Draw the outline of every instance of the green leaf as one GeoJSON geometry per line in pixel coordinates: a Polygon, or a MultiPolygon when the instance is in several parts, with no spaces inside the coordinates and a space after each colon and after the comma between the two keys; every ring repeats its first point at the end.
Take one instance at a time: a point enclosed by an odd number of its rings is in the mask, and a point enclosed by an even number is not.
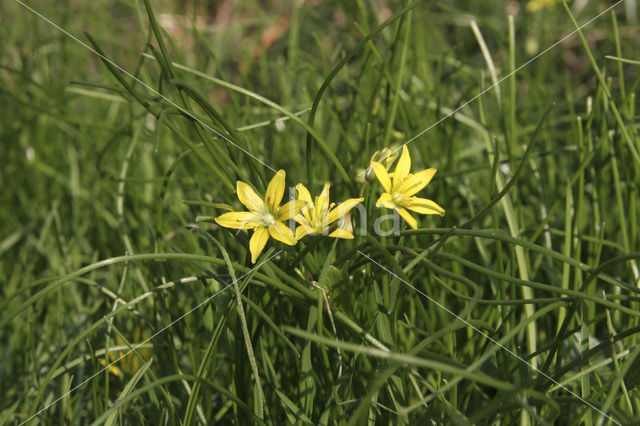
{"type": "MultiPolygon", "coordinates": [[[[119,396],[119,400],[126,398],[129,393],[133,390],[135,386],[143,376],[151,365],[154,358],[151,358],[139,369],[127,383],[122,391],[119,396]]],[[[105,426],[111,426],[115,423],[117,415],[124,410],[125,406],[120,404],[117,409],[110,414],[107,418],[104,423],[105,426]]]]}

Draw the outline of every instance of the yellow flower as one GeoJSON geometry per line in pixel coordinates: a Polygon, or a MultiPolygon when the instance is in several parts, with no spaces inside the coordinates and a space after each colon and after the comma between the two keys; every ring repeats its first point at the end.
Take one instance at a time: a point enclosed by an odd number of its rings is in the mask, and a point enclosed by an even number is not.
{"type": "MultiPolygon", "coordinates": [[[[114,364],[108,366],[108,371],[115,376],[119,377],[123,374],[121,370],[114,364]]],[[[103,367],[107,365],[106,359],[102,358],[98,361],[100,361],[100,363],[103,367]]],[[[119,358],[112,357],[112,353],[110,353],[110,358],[112,363],[114,361],[119,358]]]]}
{"type": "MultiPolygon", "coordinates": [[[[132,376],[141,368],[143,364],[136,354],[128,349],[124,351],[114,352],[109,352],[109,358],[112,363],[118,360],[121,368],[117,367],[115,364],[109,365],[108,369],[110,373],[118,377],[123,375],[123,371],[132,376]]],[[[134,338],[131,347],[136,347],[140,342],[144,342],[148,340],[150,336],[148,330],[141,331],[140,327],[136,327],[134,333],[134,338]]],[[[144,361],[148,361],[152,355],[152,348],[138,348],[136,351],[144,361]]],[[[116,339],[117,346],[126,346],[126,342],[118,335],[116,339]]],[[[107,361],[103,358],[99,360],[103,367],[107,365],[107,361]]]]}
{"type": "Polygon", "coordinates": [[[435,168],[431,168],[412,174],[410,172],[411,164],[411,160],[409,152],[405,144],[397,164],[392,179],[384,166],[380,163],[372,161],[370,165],[385,191],[379,198],[376,203],[376,207],[385,207],[391,209],[395,209],[400,215],[413,229],[417,229],[417,221],[407,210],[407,209],[423,214],[437,214],[444,216],[445,210],[432,200],[422,198],[414,197],[414,195],[427,186],[430,182],[437,170],[435,168]]]}
{"type": "Polygon", "coordinates": [[[330,203],[329,195],[330,183],[326,182],[320,195],[316,197],[314,203],[308,190],[303,184],[298,184],[296,187],[298,194],[298,199],[303,201],[306,204],[299,214],[293,218],[301,225],[297,227],[295,236],[297,240],[309,234],[322,234],[335,238],[354,239],[353,234],[347,229],[347,226],[339,226],[329,234],[330,226],[339,219],[344,217],[351,209],[364,200],[364,198],[354,198],[346,200],[334,208],[335,203],[330,203]]]}
{"type": "Polygon", "coordinates": [[[291,230],[283,222],[290,219],[298,213],[305,203],[300,200],[292,200],[280,206],[285,190],[285,170],[279,170],[269,183],[264,200],[258,196],[249,185],[241,181],[237,181],[237,195],[240,201],[249,211],[225,213],[214,219],[221,226],[236,229],[254,229],[249,246],[253,263],[255,263],[259,255],[264,248],[270,236],[275,239],[289,245],[296,245],[296,240],[291,230]]]}

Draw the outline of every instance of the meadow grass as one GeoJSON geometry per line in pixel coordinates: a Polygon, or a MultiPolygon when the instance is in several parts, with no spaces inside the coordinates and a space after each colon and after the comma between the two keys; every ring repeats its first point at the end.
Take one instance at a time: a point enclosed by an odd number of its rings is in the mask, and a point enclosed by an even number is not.
{"type": "MultiPolygon", "coordinates": [[[[400,2],[364,0],[351,2],[203,2],[137,0],[34,4],[6,0],[0,7],[0,139],[2,143],[0,209],[0,424],[586,424],[635,424],[640,422],[640,241],[638,211],[640,165],[636,92],[640,82],[635,9],[626,3],[578,2],[531,11],[518,2],[400,2]],[[290,247],[271,239],[255,265],[248,250],[251,232],[222,228],[214,222],[228,204],[240,211],[235,181],[249,182],[262,195],[278,169],[286,170],[287,187],[302,183],[315,195],[330,181],[332,202],[363,196],[363,214],[353,214],[354,240],[310,236],[290,247]],[[420,216],[418,230],[407,226],[382,234],[377,219],[391,211],[375,207],[382,187],[366,169],[374,152],[407,144],[415,171],[435,166],[439,170],[423,194],[445,208],[446,216],[420,216]]],[[[393,230],[391,219],[381,229],[393,230]]]]}

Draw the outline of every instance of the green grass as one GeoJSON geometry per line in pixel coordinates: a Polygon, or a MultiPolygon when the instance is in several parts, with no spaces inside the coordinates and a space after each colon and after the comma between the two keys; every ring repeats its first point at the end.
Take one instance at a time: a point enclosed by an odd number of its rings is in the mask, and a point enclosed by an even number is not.
{"type": "Polygon", "coordinates": [[[100,57],[13,0],[0,5],[0,141],[0,206],[0,424],[260,424],[635,424],[640,422],[640,246],[639,221],[640,143],[636,94],[640,80],[636,16],[623,2],[553,48],[545,50],[608,7],[592,1],[530,12],[515,3],[462,1],[442,2],[234,2],[232,10],[183,1],[141,1],[28,4],[105,57],[100,57]],[[288,186],[303,182],[315,196],[330,181],[332,201],[365,196],[366,221],[354,214],[355,240],[307,237],[291,248],[271,239],[255,266],[250,261],[248,233],[218,227],[212,219],[223,213],[220,202],[241,210],[234,188],[239,179],[264,192],[274,170],[286,169],[288,186]],[[384,236],[374,233],[376,219],[391,212],[374,206],[381,186],[362,174],[374,152],[408,142],[415,170],[439,168],[433,181],[421,194],[446,208],[446,216],[420,216],[418,228],[384,236]]]}

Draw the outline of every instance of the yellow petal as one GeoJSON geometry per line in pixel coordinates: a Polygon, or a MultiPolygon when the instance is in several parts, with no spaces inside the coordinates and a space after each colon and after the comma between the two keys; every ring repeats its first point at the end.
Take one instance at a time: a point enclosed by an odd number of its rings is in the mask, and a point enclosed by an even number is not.
{"type": "Polygon", "coordinates": [[[303,200],[309,203],[313,203],[313,200],[308,190],[304,185],[300,183],[300,184],[296,185],[296,189],[298,194],[298,199],[303,200]]]}
{"type": "MultiPolygon", "coordinates": [[[[122,372],[117,366],[113,365],[109,365],[108,370],[110,373],[118,377],[122,375],[122,372]]],[[[101,358],[99,361],[100,363],[103,367],[107,365],[105,359],[101,358]]]]}
{"type": "Polygon", "coordinates": [[[352,198],[354,199],[349,199],[343,202],[335,208],[329,212],[328,217],[328,224],[332,223],[346,214],[354,207],[361,202],[364,201],[364,198],[352,198]]]}
{"type": "Polygon", "coordinates": [[[257,223],[253,222],[254,216],[253,212],[229,212],[215,218],[215,222],[219,225],[227,228],[240,229],[250,229],[258,225],[257,223]]]}
{"type": "Polygon", "coordinates": [[[309,204],[301,210],[301,212],[307,222],[311,223],[313,218],[310,216],[315,212],[315,208],[314,210],[313,205],[309,205],[309,204]]]}
{"type": "Polygon", "coordinates": [[[414,195],[420,191],[428,185],[438,169],[430,168],[416,173],[409,176],[404,180],[396,190],[401,193],[405,196],[409,197],[414,195]]]}
{"type": "Polygon", "coordinates": [[[259,227],[255,229],[255,230],[250,240],[250,250],[252,259],[252,263],[255,263],[258,257],[264,248],[269,238],[269,231],[264,227],[259,227]]]}
{"type": "Polygon", "coordinates": [[[309,223],[309,221],[301,214],[297,214],[299,215],[294,216],[294,220],[299,224],[304,225],[308,225],[309,223]]]}
{"type": "Polygon", "coordinates": [[[308,203],[303,200],[291,200],[280,207],[277,213],[278,219],[283,221],[288,220],[298,214],[303,207],[308,203]]]}
{"type": "Polygon", "coordinates": [[[322,191],[319,196],[316,197],[315,204],[315,213],[317,219],[325,215],[329,207],[329,196],[330,184],[328,181],[324,186],[322,191]]]}
{"type": "Polygon", "coordinates": [[[237,192],[238,198],[244,206],[248,209],[252,211],[258,211],[264,209],[265,204],[263,200],[257,195],[251,186],[243,182],[239,181],[237,183],[237,192]]]}
{"type": "Polygon", "coordinates": [[[385,207],[391,209],[395,209],[396,205],[392,200],[392,199],[391,195],[387,193],[383,193],[379,198],[376,203],[376,207],[385,207]]]}
{"type": "Polygon", "coordinates": [[[400,215],[409,225],[412,229],[417,229],[417,220],[405,209],[401,207],[395,207],[396,210],[400,215]]]}
{"type": "Polygon", "coordinates": [[[275,223],[269,226],[269,234],[275,239],[289,245],[296,245],[296,240],[292,231],[283,223],[277,220],[275,223]]]}
{"type": "Polygon", "coordinates": [[[372,162],[370,165],[379,181],[385,190],[387,192],[391,192],[391,181],[388,173],[384,166],[380,163],[372,162]]]}
{"type": "Polygon", "coordinates": [[[395,189],[408,175],[410,171],[411,165],[411,159],[410,154],[406,145],[402,146],[402,153],[399,159],[394,172],[393,181],[393,185],[395,189]]]}
{"type": "Polygon", "coordinates": [[[351,233],[353,232],[353,228],[351,219],[351,215],[352,214],[348,213],[346,215],[339,219],[338,220],[338,228],[343,229],[351,233]]]}
{"type": "Polygon", "coordinates": [[[269,184],[266,191],[265,200],[267,206],[274,212],[278,210],[279,206],[284,194],[285,188],[285,174],[286,174],[284,170],[279,170],[272,179],[269,184]]]}
{"type": "Polygon", "coordinates": [[[352,233],[346,230],[341,228],[336,228],[330,235],[329,233],[329,237],[336,238],[349,239],[353,239],[354,237],[352,233]]]}
{"type": "Polygon", "coordinates": [[[428,199],[420,198],[416,197],[412,197],[405,205],[406,208],[419,213],[424,214],[439,214],[440,216],[444,216],[445,212],[443,208],[433,201],[428,199]]]}
{"type": "Polygon", "coordinates": [[[302,184],[297,184],[296,188],[298,195],[298,199],[303,200],[308,204],[302,208],[301,212],[305,219],[309,222],[311,221],[310,212],[309,214],[310,209],[313,209],[313,200],[307,188],[302,184]]]}
{"type": "Polygon", "coordinates": [[[305,236],[310,234],[314,234],[315,233],[313,229],[305,224],[302,224],[296,228],[296,232],[295,237],[296,240],[299,240],[305,236]]]}

